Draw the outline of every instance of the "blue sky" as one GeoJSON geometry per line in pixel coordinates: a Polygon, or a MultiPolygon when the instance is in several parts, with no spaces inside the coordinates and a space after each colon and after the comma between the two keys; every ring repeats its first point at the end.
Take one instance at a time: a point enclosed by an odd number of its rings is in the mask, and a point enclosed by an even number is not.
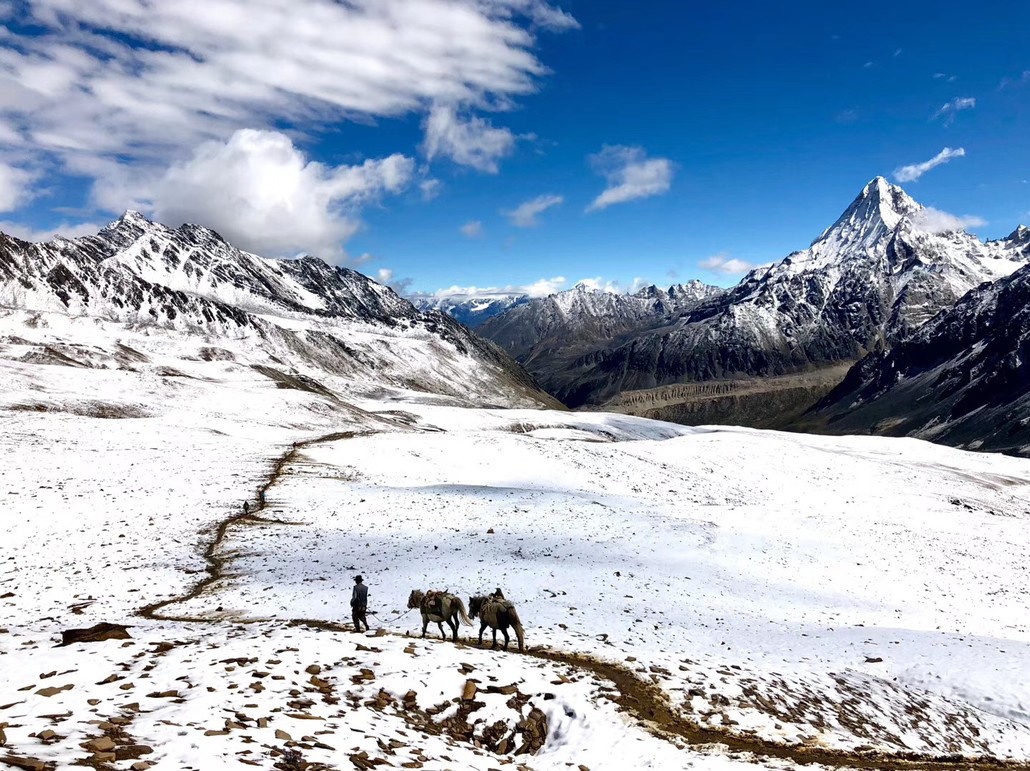
{"type": "Polygon", "coordinates": [[[790,3],[738,2],[705,5],[668,0],[547,2],[543,0],[182,0],[152,8],[143,0],[0,0],[0,219],[4,230],[25,236],[87,233],[131,206],[171,225],[190,220],[214,227],[245,247],[269,256],[313,252],[417,292],[450,288],[559,290],[585,278],[626,289],[639,279],[660,285],[695,278],[726,285],[748,268],[807,246],[875,174],[899,181],[918,201],[963,218],[982,237],[1002,237],[1030,216],[1030,5],[1023,2],[790,3]]]}

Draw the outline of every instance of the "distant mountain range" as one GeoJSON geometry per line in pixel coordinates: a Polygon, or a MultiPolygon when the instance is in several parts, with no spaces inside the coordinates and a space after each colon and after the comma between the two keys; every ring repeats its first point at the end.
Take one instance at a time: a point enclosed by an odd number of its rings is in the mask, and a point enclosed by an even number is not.
{"type": "Polygon", "coordinates": [[[1025,227],[1005,239],[985,243],[952,225],[944,214],[922,207],[898,187],[879,176],[868,183],[841,216],[806,249],[791,254],[775,264],[753,270],[727,291],[697,283],[625,296],[592,291],[584,287],[525,302],[485,321],[477,330],[512,353],[548,391],[570,406],[614,409],[687,423],[730,422],[786,428],[841,381],[848,367],[870,353],[890,350],[980,284],[1006,277],[1028,262],[1025,227]]]}
{"type": "Polygon", "coordinates": [[[492,294],[481,296],[453,295],[449,296],[421,295],[413,295],[406,298],[418,309],[424,311],[437,311],[445,313],[471,329],[475,329],[487,320],[516,306],[527,303],[530,298],[524,294],[492,294]]]}
{"type": "MultiPolygon", "coordinates": [[[[389,289],[350,269],[331,266],[313,256],[295,260],[263,258],[237,249],[212,230],[190,224],[172,229],[150,221],[137,212],[129,212],[94,236],[32,244],[0,233],[0,310],[51,313],[94,318],[112,328],[119,326],[163,331],[194,337],[198,356],[225,344],[261,373],[273,379],[298,375],[311,379],[334,378],[360,389],[401,388],[447,395],[477,403],[538,405],[553,403],[506,353],[442,313],[420,311],[389,289]]],[[[118,342],[101,337],[90,341],[68,341],[67,348],[30,352],[33,362],[72,366],[119,366],[118,342]]]]}

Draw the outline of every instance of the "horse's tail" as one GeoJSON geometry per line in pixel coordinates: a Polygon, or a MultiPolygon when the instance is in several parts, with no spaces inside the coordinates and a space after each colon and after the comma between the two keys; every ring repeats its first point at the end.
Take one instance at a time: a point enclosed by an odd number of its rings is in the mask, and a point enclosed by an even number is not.
{"type": "Polygon", "coordinates": [[[524,631],[518,614],[513,605],[508,609],[509,615],[509,620],[515,631],[520,652],[524,652],[524,646],[525,642],[524,637],[524,631]]]}
{"type": "Polygon", "coordinates": [[[472,621],[468,615],[463,601],[460,597],[454,596],[453,601],[457,608],[458,614],[461,621],[464,625],[473,625],[472,621]]]}

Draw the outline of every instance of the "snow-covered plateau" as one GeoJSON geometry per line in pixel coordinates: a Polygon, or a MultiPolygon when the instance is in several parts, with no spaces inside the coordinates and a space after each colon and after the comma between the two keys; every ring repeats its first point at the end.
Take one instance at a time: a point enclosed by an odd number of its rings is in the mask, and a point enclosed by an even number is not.
{"type": "Polygon", "coordinates": [[[1030,620],[1027,526],[1030,515],[1030,461],[964,452],[911,439],[833,438],[729,428],[690,428],[612,414],[470,407],[455,397],[327,377],[328,392],[303,379],[273,379],[247,363],[257,356],[248,337],[205,339],[193,333],[54,312],[0,312],[0,491],[4,543],[0,570],[0,767],[154,769],[280,768],[575,769],[789,768],[801,763],[895,769],[903,757],[941,768],[1030,761],[1030,620]],[[462,627],[458,644],[427,635],[406,600],[411,589],[448,589],[464,599],[499,587],[514,604],[526,629],[527,653],[477,646],[478,627],[462,627]],[[371,633],[349,632],[351,578],[360,571],[370,587],[371,633]],[[60,646],[62,632],[103,622],[127,625],[128,638],[60,646]]]}

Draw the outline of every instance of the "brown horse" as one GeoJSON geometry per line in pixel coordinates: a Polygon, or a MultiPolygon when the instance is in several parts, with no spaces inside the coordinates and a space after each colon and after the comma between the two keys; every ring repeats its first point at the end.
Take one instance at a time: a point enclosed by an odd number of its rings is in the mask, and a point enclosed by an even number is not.
{"type": "Polygon", "coordinates": [[[524,652],[524,632],[519,616],[513,605],[507,600],[478,596],[469,598],[469,609],[472,617],[480,616],[479,644],[482,645],[483,633],[488,625],[493,629],[493,640],[492,649],[497,647],[497,630],[500,629],[504,638],[504,650],[507,651],[510,640],[508,632],[509,627],[514,629],[517,639],[519,652],[524,652]]]}
{"type": "Polygon", "coordinates": [[[411,592],[408,601],[408,608],[420,608],[423,623],[422,638],[426,636],[429,621],[435,621],[438,625],[442,638],[447,639],[442,626],[445,621],[451,629],[453,641],[457,642],[457,632],[459,619],[464,625],[473,625],[461,598],[445,592],[433,592],[425,593],[416,589],[411,592]]]}

